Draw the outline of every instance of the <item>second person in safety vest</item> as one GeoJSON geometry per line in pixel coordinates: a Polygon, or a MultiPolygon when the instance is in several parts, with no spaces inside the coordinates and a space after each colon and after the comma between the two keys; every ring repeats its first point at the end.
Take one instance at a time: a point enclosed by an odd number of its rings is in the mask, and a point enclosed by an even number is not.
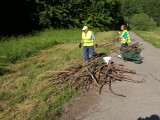
{"type": "Polygon", "coordinates": [[[82,30],[82,39],[79,46],[80,48],[82,44],[83,45],[83,49],[84,61],[88,62],[90,60],[89,55],[93,55],[91,56],[95,57],[97,56],[97,54],[94,50],[94,43],[96,48],[97,46],[98,48],[98,44],[95,44],[95,37],[92,31],[89,30],[87,26],[84,26],[82,30]]]}
{"type": "Polygon", "coordinates": [[[118,37],[121,39],[121,44],[120,51],[123,51],[123,48],[127,46],[128,46],[129,42],[130,44],[131,42],[130,36],[127,30],[125,25],[121,25],[122,34],[118,37]]]}

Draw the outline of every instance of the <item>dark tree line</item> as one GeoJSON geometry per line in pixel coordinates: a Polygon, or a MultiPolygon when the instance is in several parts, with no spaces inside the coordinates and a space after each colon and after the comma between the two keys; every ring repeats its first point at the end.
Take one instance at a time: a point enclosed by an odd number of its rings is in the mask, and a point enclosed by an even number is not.
{"type": "Polygon", "coordinates": [[[2,9],[1,20],[0,25],[1,23],[1,35],[6,34],[24,33],[29,32],[33,30],[39,30],[45,28],[50,28],[50,27],[58,29],[64,28],[81,27],[84,25],[87,25],[91,27],[96,27],[103,28],[105,25],[105,29],[110,29],[115,26],[115,23],[117,23],[119,18],[119,12],[120,6],[118,1],[114,0],[61,0],[5,0],[0,3],[2,9]]]}
{"type": "Polygon", "coordinates": [[[12,34],[10,35],[17,33],[23,33],[31,31],[32,29],[39,28],[38,19],[36,15],[37,13],[37,5],[36,3],[32,1],[22,0],[5,0],[0,2],[1,10],[1,20],[0,24],[1,28],[1,35],[6,34],[12,34]]]}
{"type": "Polygon", "coordinates": [[[160,0],[4,0],[0,2],[1,20],[0,24],[1,28],[1,32],[0,35],[8,35],[31,32],[34,30],[39,30],[45,28],[56,28],[54,29],[81,27],[84,25],[88,25],[90,27],[95,27],[99,28],[103,30],[115,29],[119,27],[119,25],[125,22],[129,23],[134,16],[138,14],[144,13],[150,18],[156,22],[156,25],[160,26],[160,0]]]}

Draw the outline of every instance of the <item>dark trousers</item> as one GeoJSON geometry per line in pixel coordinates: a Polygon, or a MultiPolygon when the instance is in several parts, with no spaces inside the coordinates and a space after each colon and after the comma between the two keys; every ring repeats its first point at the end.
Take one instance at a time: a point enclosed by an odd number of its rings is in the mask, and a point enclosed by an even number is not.
{"type": "Polygon", "coordinates": [[[128,43],[121,43],[120,52],[122,52],[124,47],[127,47],[128,45],[128,43]]]}
{"type": "Polygon", "coordinates": [[[90,59],[89,56],[90,55],[94,56],[95,58],[97,55],[98,54],[94,51],[94,47],[92,46],[84,46],[83,49],[84,56],[84,60],[87,61],[90,59]]]}

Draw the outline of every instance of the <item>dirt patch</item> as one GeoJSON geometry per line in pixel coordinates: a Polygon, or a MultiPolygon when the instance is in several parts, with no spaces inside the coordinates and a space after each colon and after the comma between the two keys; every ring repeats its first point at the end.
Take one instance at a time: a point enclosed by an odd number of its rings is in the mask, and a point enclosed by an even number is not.
{"type": "Polygon", "coordinates": [[[90,90],[82,94],[78,97],[74,99],[69,103],[65,104],[63,108],[65,109],[66,114],[58,120],[74,120],[78,117],[77,116],[86,112],[90,109],[90,107],[95,105],[99,100],[99,98],[98,89],[92,88],[90,89],[88,89],[90,90]]]}

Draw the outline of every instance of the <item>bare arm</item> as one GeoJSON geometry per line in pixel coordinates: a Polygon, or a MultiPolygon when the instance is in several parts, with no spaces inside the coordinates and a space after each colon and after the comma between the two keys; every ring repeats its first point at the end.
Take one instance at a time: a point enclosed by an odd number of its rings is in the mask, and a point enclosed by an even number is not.
{"type": "Polygon", "coordinates": [[[91,36],[94,44],[96,44],[96,41],[93,31],[91,36]]]}

